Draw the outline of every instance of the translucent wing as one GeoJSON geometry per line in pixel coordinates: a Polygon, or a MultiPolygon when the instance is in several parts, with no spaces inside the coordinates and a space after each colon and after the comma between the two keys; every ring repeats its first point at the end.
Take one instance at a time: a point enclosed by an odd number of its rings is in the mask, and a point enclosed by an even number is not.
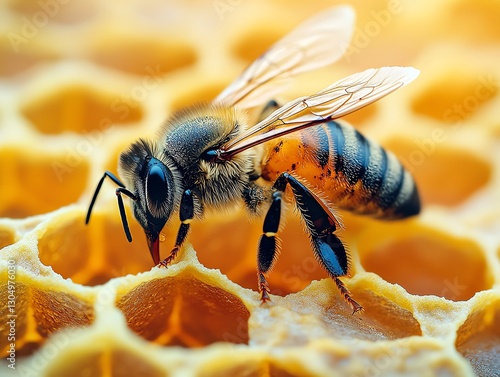
{"type": "Polygon", "coordinates": [[[381,98],[412,81],[420,74],[417,69],[409,67],[384,67],[376,69],[369,69],[363,72],[352,75],[337,82],[314,95],[299,98],[286,104],[272,113],[268,117],[249,129],[237,138],[230,141],[222,146],[218,152],[220,157],[227,158],[254,146],[277,137],[347,115],[381,98]]]}
{"type": "Polygon", "coordinates": [[[283,90],[283,86],[287,84],[292,77],[299,73],[315,69],[332,63],[340,58],[344,53],[349,45],[354,27],[354,12],[350,6],[339,6],[325,11],[307,20],[282,39],[276,43],[265,53],[254,62],[228,87],[213,101],[221,102],[229,106],[237,105],[246,108],[263,104],[279,91],[283,90]]]}

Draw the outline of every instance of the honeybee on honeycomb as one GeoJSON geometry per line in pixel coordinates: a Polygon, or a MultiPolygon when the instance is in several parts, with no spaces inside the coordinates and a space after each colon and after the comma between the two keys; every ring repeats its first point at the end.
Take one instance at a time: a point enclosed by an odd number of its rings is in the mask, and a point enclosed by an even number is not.
{"type": "MultiPolygon", "coordinates": [[[[316,28],[298,51],[313,54],[305,68],[303,59],[285,60],[293,45],[284,43],[285,77],[279,75],[238,101],[239,87],[224,88],[252,61],[306,18],[340,2],[260,0],[174,1],[16,1],[1,2],[0,55],[0,295],[6,304],[0,312],[0,376],[146,375],[151,376],[417,376],[492,377],[500,371],[500,276],[498,114],[499,103],[500,2],[455,0],[443,2],[377,1],[348,1],[357,17],[326,26],[340,28],[327,44],[315,44],[316,28]],[[334,120],[319,111],[318,124],[265,140],[275,133],[294,128],[288,117],[271,131],[272,125],[234,145],[219,139],[205,164],[215,172],[230,166],[256,168],[242,177],[264,193],[252,211],[243,196],[228,204],[198,206],[206,199],[192,190],[194,210],[185,241],[168,268],[154,268],[141,225],[133,216],[135,201],[121,193],[133,243],[128,243],[114,192],[105,178],[88,227],[84,222],[96,184],[107,169],[132,193],[143,192],[142,209],[148,210],[146,189],[138,190],[135,184],[144,184],[126,164],[116,169],[122,152],[134,158],[129,147],[141,136],[161,163],[145,172],[162,181],[163,164],[174,174],[169,158],[185,154],[160,153],[172,131],[182,132],[182,124],[203,116],[238,121],[239,128],[214,128],[222,133],[234,131],[241,137],[277,110],[294,109],[293,98],[324,98],[325,90],[312,93],[357,71],[390,66],[419,67],[419,79],[381,100],[334,120]],[[366,139],[372,163],[384,152],[392,162],[394,154],[415,181],[422,207],[421,214],[395,221],[378,221],[392,214],[365,209],[361,178],[352,188],[348,178],[335,173],[347,170],[346,160],[335,160],[342,137],[345,145],[353,146],[366,139]],[[295,198],[295,180],[333,220],[342,248],[328,254],[339,275],[331,279],[314,251],[323,235],[310,232],[295,198]],[[262,244],[276,244],[275,254],[263,252],[262,270],[270,291],[262,289],[255,275],[259,236],[262,244]],[[365,312],[354,316],[334,280],[342,281],[365,312]],[[216,158],[250,140],[263,141],[221,162],[216,158]],[[264,232],[263,223],[276,227],[276,221],[265,221],[280,207],[277,233],[271,226],[264,232]],[[349,274],[341,276],[344,252],[349,274]],[[285,191],[276,190],[284,172],[285,191]],[[289,69],[297,62],[304,71],[289,69]],[[342,196],[351,187],[354,194],[342,196]]],[[[157,265],[169,258],[177,236],[185,187],[180,188],[159,239],[157,265]]],[[[272,64],[261,71],[271,74],[281,67],[272,64]]],[[[191,176],[177,171],[174,181],[191,176]]],[[[309,213],[315,206],[301,200],[309,213]]],[[[299,115],[310,116],[305,105],[299,115]]],[[[350,153],[347,163],[359,160],[350,153]]],[[[240,78],[241,90],[249,86],[240,78]]]]}
{"type": "Polygon", "coordinates": [[[118,170],[123,182],[109,171],[105,172],[98,184],[87,213],[87,224],[100,189],[107,176],[118,186],[116,193],[124,230],[128,240],[132,241],[123,203],[122,194],[132,199],[134,215],[144,230],[154,264],[166,267],[173,261],[187,237],[193,219],[202,218],[206,209],[222,209],[243,203],[252,215],[265,213],[262,234],[258,243],[257,264],[258,286],[263,304],[270,299],[266,275],[272,268],[279,253],[279,234],[284,196],[288,185],[305,224],[315,256],[333,279],[354,313],[363,310],[339,278],[348,273],[349,257],[343,244],[335,233],[341,225],[330,202],[342,209],[386,219],[404,218],[420,213],[420,200],[416,186],[411,176],[394,156],[347,124],[334,120],[368,105],[410,82],[418,75],[418,70],[410,67],[387,67],[366,70],[343,79],[312,95],[295,99],[281,106],[272,100],[265,106],[262,118],[257,124],[249,126],[245,121],[244,109],[269,100],[281,84],[297,74],[333,62],[341,57],[351,37],[354,17],[351,7],[341,6],[325,11],[306,21],[274,45],[245,70],[239,77],[210,104],[203,104],[182,110],[167,120],[156,139],[152,141],[141,139],[120,155],[118,170]],[[173,215],[179,216],[181,223],[172,252],[160,262],[159,241],[161,230],[173,215]],[[295,167],[310,160],[309,171],[314,178],[306,181],[296,173],[295,167]],[[329,191],[322,193],[323,179],[335,182],[329,191]]]}

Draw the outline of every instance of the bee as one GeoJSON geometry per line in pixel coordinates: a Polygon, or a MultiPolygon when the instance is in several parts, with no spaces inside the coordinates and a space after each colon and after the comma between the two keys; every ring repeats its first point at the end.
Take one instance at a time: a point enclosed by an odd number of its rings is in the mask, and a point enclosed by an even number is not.
{"type": "Polygon", "coordinates": [[[132,200],[134,216],[143,228],[154,264],[166,267],[172,263],[186,240],[193,220],[202,218],[207,210],[219,211],[243,204],[250,214],[263,216],[263,230],[257,246],[257,279],[262,304],[270,300],[270,290],[266,277],[276,261],[280,246],[279,235],[285,201],[294,202],[303,220],[314,254],[334,281],[353,313],[363,309],[339,278],[349,273],[349,255],[336,233],[341,227],[332,203],[338,208],[383,219],[405,218],[420,213],[420,200],[414,180],[393,155],[365,137],[350,125],[337,119],[374,102],[415,79],[419,71],[410,67],[382,67],[351,75],[312,95],[299,98],[280,106],[271,98],[295,75],[333,62],[341,57],[349,44],[353,28],[354,12],[350,7],[340,6],[325,11],[303,23],[273,46],[253,63],[211,103],[199,105],[178,112],[165,122],[155,140],[139,139],[120,155],[118,169],[120,179],[108,170],[100,179],[90,204],[86,218],[87,224],[104,179],[109,178],[117,185],[116,194],[124,231],[128,241],[132,241],[123,201],[123,194],[132,200]],[[178,216],[180,224],[174,246],[166,258],[160,261],[159,243],[160,233],[172,216],[178,216]],[[255,125],[247,124],[245,110],[258,105],[264,107],[264,114],[255,125]]]}

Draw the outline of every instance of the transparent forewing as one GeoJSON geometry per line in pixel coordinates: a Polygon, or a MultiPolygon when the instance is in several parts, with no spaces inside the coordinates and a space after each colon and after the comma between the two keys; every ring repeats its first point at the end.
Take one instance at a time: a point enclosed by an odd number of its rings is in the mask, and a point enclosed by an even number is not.
{"type": "Polygon", "coordinates": [[[376,69],[370,69],[347,77],[317,93],[308,97],[302,97],[288,103],[275,111],[266,118],[248,130],[236,139],[232,140],[221,147],[222,154],[233,155],[261,143],[286,134],[330,120],[344,116],[361,108],[381,98],[412,81],[420,74],[417,69],[409,67],[384,67],[376,69]]]}
{"type": "Polygon", "coordinates": [[[236,105],[245,108],[263,104],[284,87],[292,77],[299,73],[312,70],[332,63],[340,58],[344,53],[349,45],[354,27],[354,12],[350,6],[339,6],[325,11],[307,20],[274,45],[254,62],[228,87],[216,98],[214,102],[221,102],[230,106],[236,105]]]}

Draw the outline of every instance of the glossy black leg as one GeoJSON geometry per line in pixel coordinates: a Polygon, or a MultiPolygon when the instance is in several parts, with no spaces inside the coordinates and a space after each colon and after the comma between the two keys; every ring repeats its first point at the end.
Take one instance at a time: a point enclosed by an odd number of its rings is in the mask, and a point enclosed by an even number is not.
{"type": "Polygon", "coordinates": [[[179,212],[181,224],[178,231],[175,245],[170,254],[167,258],[160,262],[160,265],[166,267],[174,260],[177,255],[189,232],[190,224],[194,217],[194,199],[192,191],[188,189],[189,190],[185,190],[181,199],[180,208],[179,212]]]}
{"type": "Polygon", "coordinates": [[[278,231],[281,217],[281,210],[282,192],[277,191],[273,193],[273,199],[270,207],[266,215],[263,226],[263,233],[259,241],[257,258],[258,270],[257,274],[258,276],[259,290],[261,293],[261,301],[264,303],[269,300],[269,287],[266,279],[265,274],[271,270],[276,259],[279,248],[279,240],[276,236],[278,231]]]}

